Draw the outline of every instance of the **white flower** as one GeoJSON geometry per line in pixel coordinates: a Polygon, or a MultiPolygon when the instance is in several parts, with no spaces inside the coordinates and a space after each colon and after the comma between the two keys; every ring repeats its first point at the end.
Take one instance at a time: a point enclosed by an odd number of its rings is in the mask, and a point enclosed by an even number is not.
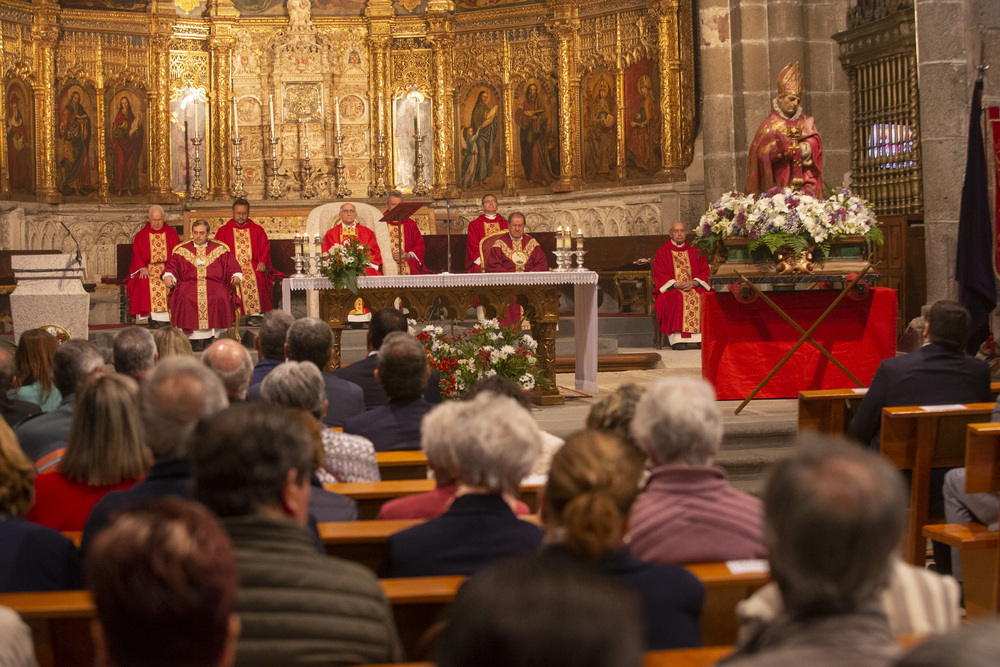
{"type": "Polygon", "coordinates": [[[500,353],[504,358],[508,358],[516,354],[516,351],[514,347],[510,345],[505,345],[500,349],[500,353]]]}
{"type": "Polygon", "coordinates": [[[524,374],[518,380],[521,387],[525,390],[532,390],[535,386],[535,381],[534,377],[529,374],[524,374]]]}
{"type": "Polygon", "coordinates": [[[488,377],[493,377],[497,375],[497,373],[495,369],[491,368],[486,372],[485,376],[488,377]]]}
{"type": "Polygon", "coordinates": [[[496,318],[492,318],[484,321],[482,327],[483,325],[484,330],[495,330],[499,329],[499,323],[496,318]]]}

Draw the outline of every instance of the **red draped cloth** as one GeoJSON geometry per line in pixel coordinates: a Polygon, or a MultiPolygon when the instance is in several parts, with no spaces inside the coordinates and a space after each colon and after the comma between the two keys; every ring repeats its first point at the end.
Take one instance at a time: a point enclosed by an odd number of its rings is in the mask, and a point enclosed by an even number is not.
{"type": "Polygon", "coordinates": [[[212,241],[199,249],[192,240],[178,246],[167,262],[164,273],[171,273],[178,281],[169,296],[172,324],[186,330],[210,329],[214,328],[225,329],[233,324],[235,309],[239,304],[235,291],[231,286],[231,277],[240,271],[240,267],[226,245],[212,241]]]}
{"type": "Polygon", "coordinates": [[[399,275],[416,275],[430,273],[424,266],[425,252],[425,244],[421,233],[415,221],[408,218],[399,223],[395,222],[387,222],[390,240],[390,245],[393,257],[399,266],[399,275]],[[399,252],[400,242],[400,229],[402,229],[402,256],[399,252]],[[416,259],[408,256],[410,252],[416,255],[416,259]],[[401,262],[401,257],[407,259],[401,262]]]}
{"type": "Polygon", "coordinates": [[[132,254],[126,290],[131,314],[146,317],[152,312],[166,312],[168,308],[167,299],[168,291],[161,278],[166,263],[175,247],[180,243],[178,235],[171,227],[165,224],[156,232],[148,222],[137,234],[133,241],[132,254]],[[143,268],[148,268],[150,278],[139,278],[138,271],[143,268]]]}
{"type": "Polygon", "coordinates": [[[487,255],[486,272],[494,273],[503,272],[527,272],[548,271],[546,256],[537,241],[527,234],[522,235],[521,239],[515,240],[508,234],[499,237],[494,241],[487,255]]]}
{"type": "Polygon", "coordinates": [[[654,305],[661,331],[667,335],[679,332],[692,334],[701,332],[700,319],[700,294],[707,291],[702,285],[693,290],[686,292],[668,287],[665,291],[661,291],[663,287],[673,283],[697,279],[707,282],[710,275],[710,269],[704,254],[687,243],[679,247],[669,240],[656,253],[653,264],[654,285],[657,293],[654,305]]]}
{"type": "Polygon", "coordinates": [[[227,246],[239,265],[243,276],[241,285],[242,299],[242,314],[258,314],[273,310],[271,293],[272,284],[275,276],[270,255],[270,243],[266,232],[261,225],[249,220],[241,226],[232,219],[219,228],[215,235],[215,240],[227,246]],[[257,265],[263,262],[268,271],[257,271],[257,265]],[[255,280],[249,280],[252,275],[255,280]]]}
{"type": "Polygon", "coordinates": [[[823,197],[822,178],[822,142],[816,128],[813,117],[801,115],[795,120],[787,120],[775,109],[759,127],[748,153],[748,167],[746,192],[750,194],[765,192],[775,186],[791,187],[793,179],[802,179],[802,190],[816,197],[823,197]],[[799,148],[789,135],[795,132],[802,133],[799,141],[809,144],[812,153],[813,165],[809,167],[803,166],[799,148]]]}
{"type": "MultiPolygon", "coordinates": [[[[334,245],[339,245],[345,238],[355,238],[368,248],[369,256],[369,263],[380,267],[382,263],[381,252],[375,235],[373,231],[361,224],[356,224],[352,227],[348,227],[341,223],[337,223],[325,234],[321,248],[323,253],[327,251],[334,245]]],[[[381,275],[380,270],[370,266],[365,269],[365,274],[370,276],[381,275]]]]}
{"type": "Polygon", "coordinates": [[[469,222],[467,233],[466,272],[482,272],[486,268],[481,264],[476,266],[476,260],[480,259],[480,244],[484,238],[508,229],[507,220],[498,214],[491,220],[484,214],[469,222]]]}
{"type": "MultiPolygon", "coordinates": [[[[777,316],[760,298],[748,304],[739,303],[730,293],[713,292],[702,295],[702,375],[713,384],[719,400],[741,400],[747,397],[800,338],[801,334],[777,316]]],[[[872,288],[864,296],[850,295],[841,301],[812,336],[865,385],[869,385],[880,362],[895,355],[897,296],[894,289],[872,288]]],[[[757,398],[796,398],[800,390],[840,388],[856,386],[849,378],[810,344],[806,341],[764,387],[757,398]]],[[[769,297],[804,329],[808,329],[837,297],[838,291],[768,292],[769,297]]]]}

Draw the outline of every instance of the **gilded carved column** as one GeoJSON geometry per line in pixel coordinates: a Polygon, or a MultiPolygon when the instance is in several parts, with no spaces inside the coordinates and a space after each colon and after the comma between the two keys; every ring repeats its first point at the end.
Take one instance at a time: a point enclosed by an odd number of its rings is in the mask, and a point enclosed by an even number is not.
{"type": "Polygon", "coordinates": [[[173,201],[176,197],[172,190],[172,174],[171,170],[169,65],[171,28],[169,23],[163,22],[153,26],[153,33],[150,40],[151,84],[149,96],[150,125],[153,129],[152,155],[150,157],[150,184],[151,198],[157,201],[173,201]]]}
{"type": "Polygon", "coordinates": [[[685,168],[690,165],[693,155],[695,102],[694,95],[694,69],[692,11],[691,0],[659,0],[656,9],[658,17],[659,52],[661,131],[662,166],[653,178],[660,182],[672,182],[685,180],[685,168]]]}
{"type": "MultiPolygon", "coordinates": [[[[96,115],[94,133],[97,139],[98,193],[99,200],[103,203],[110,202],[108,168],[106,119],[108,111],[106,107],[104,76],[103,66],[99,65],[96,72],[96,115]]],[[[102,43],[99,39],[96,46],[98,64],[103,63],[103,54],[102,43]]]]}
{"type": "Polygon", "coordinates": [[[577,17],[578,11],[575,3],[561,4],[555,8],[556,17],[545,26],[558,39],[558,66],[559,91],[560,179],[551,185],[553,192],[567,192],[582,188],[579,130],[581,124],[579,108],[579,92],[580,78],[577,70],[578,38],[579,21],[577,17]]]}
{"type": "Polygon", "coordinates": [[[391,91],[388,87],[389,79],[388,62],[391,39],[392,21],[395,14],[390,0],[368,0],[365,12],[368,24],[368,38],[370,54],[370,82],[371,106],[374,111],[371,115],[370,166],[373,184],[377,179],[375,161],[378,151],[378,137],[380,127],[387,138],[383,146],[385,161],[384,165],[386,186],[390,188],[394,187],[394,167],[392,163],[391,138],[391,91]]]}
{"type": "Polygon", "coordinates": [[[503,42],[503,60],[502,87],[501,94],[503,98],[503,108],[508,110],[506,114],[507,126],[504,135],[504,143],[503,147],[505,152],[504,167],[504,183],[502,192],[506,196],[510,196],[516,193],[516,179],[514,169],[515,160],[514,143],[519,135],[514,115],[513,92],[511,84],[511,55],[509,41],[505,38],[503,42]]]}
{"type": "Polygon", "coordinates": [[[428,39],[432,47],[434,130],[434,172],[432,196],[437,199],[458,194],[456,179],[453,130],[454,126],[453,100],[454,92],[452,77],[451,49],[453,40],[451,35],[452,25],[450,16],[443,12],[432,16],[428,15],[428,39]]]}
{"type": "Polygon", "coordinates": [[[230,0],[216,0],[211,6],[209,19],[211,32],[208,45],[210,56],[209,97],[210,119],[206,131],[205,158],[210,161],[208,188],[212,199],[229,199],[229,186],[231,174],[231,129],[230,125],[232,92],[233,54],[235,23],[241,15],[230,0]],[[207,144],[211,140],[211,149],[207,144]]]}
{"type": "Polygon", "coordinates": [[[35,90],[36,145],[40,147],[36,156],[37,181],[36,194],[39,202],[48,203],[58,203],[63,200],[56,186],[56,173],[55,150],[56,146],[55,89],[55,50],[60,34],[55,11],[46,10],[39,11],[31,34],[37,45],[37,83],[35,90]]]}

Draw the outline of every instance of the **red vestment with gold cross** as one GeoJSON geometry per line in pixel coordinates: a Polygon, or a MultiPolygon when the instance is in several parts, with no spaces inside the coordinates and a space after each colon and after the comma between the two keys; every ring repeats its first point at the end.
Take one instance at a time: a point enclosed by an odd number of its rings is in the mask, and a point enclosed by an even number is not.
{"type": "Polygon", "coordinates": [[[681,247],[668,240],[656,253],[653,264],[654,285],[657,292],[655,306],[661,331],[668,335],[677,332],[690,333],[700,333],[700,293],[708,291],[702,284],[687,292],[672,287],[675,282],[685,282],[693,279],[707,282],[710,275],[710,269],[704,254],[686,242],[681,247]]]}
{"type": "MultiPolygon", "coordinates": [[[[355,238],[368,248],[369,255],[369,263],[380,267],[382,263],[381,252],[374,232],[364,225],[357,223],[352,227],[347,226],[342,223],[338,223],[325,233],[321,248],[322,252],[326,252],[334,245],[338,245],[346,238],[355,238]]],[[[382,275],[379,269],[368,266],[364,275],[373,276],[382,275]]]]}
{"type": "Polygon", "coordinates": [[[416,222],[409,218],[399,222],[387,222],[392,255],[397,264],[400,275],[417,275],[431,273],[424,267],[425,251],[425,246],[422,234],[416,222]],[[402,257],[406,258],[405,262],[401,261],[399,252],[400,244],[400,229],[402,229],[402,257]],[[411,252],[415,255],[416,259],[407,255],[411,252]]]}
{"type": "Polygon", "coordinates": [[[241,314],[255,314],[268,312],[273,309],[271,293],[275,276],[271,262],[269,240],[265,229],[251,219],[241,226],[231,219],[219,228],[215,235],[215,240],[227,245],[240,267],[243,277],[241,288],[243,306],[241,314]],[[265,271],[256,271],[257,267],[261,262],[269,269],[265,271]],[[255,280],[249,280],[252,275],[255,280]]]}
{"type": "Polygon", "coordinates": [[[515,240],[508,234],[502,235],[493,242],[486,259],[486,272],[494,273],[507,272],[531,272],[548,271],[548,266],[545,253],[535,239],[525,233],[520,239],[515,240]]]}
{"type": "Polygon", "coordinates": [[[481,272],[485,270],[484,263],[476,264],[476,260],[480,259],[480,245],[483,239],[508,229],[507,220],[498,214],[492,219],[483,214],[469,222],[467,233],[466,272],[481,272]]]}
{"type": "Polygon", "coordinates": [[[232,325],[238,300],[231,284],[232,275],[240,273],[240,267],[226,245],[212,241],[201,247],[196,247],[192,240],[176,247],[166,265],[164,272],[173,275],[178,282],[168,297],[173,325],[186,330],[213,329],[225,329],[232,325]]]}
{"type": "Polygon", "coordinates": [[[132,315],[147,316],[152,312],[166,312],[168,291],[161,279],[165,264],[175,247],[180,243],[178,235],[171,227],[165,224],[157,231],[148,223],[134,237],[126,292],[129,302],[129,310],[132,315]],[[139,277],[138,272],[143,268],[147,268],[150,275],[149,279],[139,277]]]}

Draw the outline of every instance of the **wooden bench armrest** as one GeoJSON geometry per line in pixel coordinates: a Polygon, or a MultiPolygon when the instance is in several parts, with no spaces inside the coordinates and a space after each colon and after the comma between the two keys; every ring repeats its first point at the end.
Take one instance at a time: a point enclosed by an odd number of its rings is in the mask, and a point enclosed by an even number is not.
{"type": "Polygon", "coordinates": [[[389,601],[392,605],[438,603],[451,603],[458,589],[465,580],[465,576],[432,576],[426,577],[380,579],[379,583],[389,601]]]}
{"type": "Polygon", "coordinates": [[[1000,541],[1000,537],[996,531],[989,531],[986,526],[975,523],[968,523],[964,524],[937,524],[923,526],[922,535],[936,542],[940,542],[961,549],[979,549],[996,548],[1000,541]]]}

